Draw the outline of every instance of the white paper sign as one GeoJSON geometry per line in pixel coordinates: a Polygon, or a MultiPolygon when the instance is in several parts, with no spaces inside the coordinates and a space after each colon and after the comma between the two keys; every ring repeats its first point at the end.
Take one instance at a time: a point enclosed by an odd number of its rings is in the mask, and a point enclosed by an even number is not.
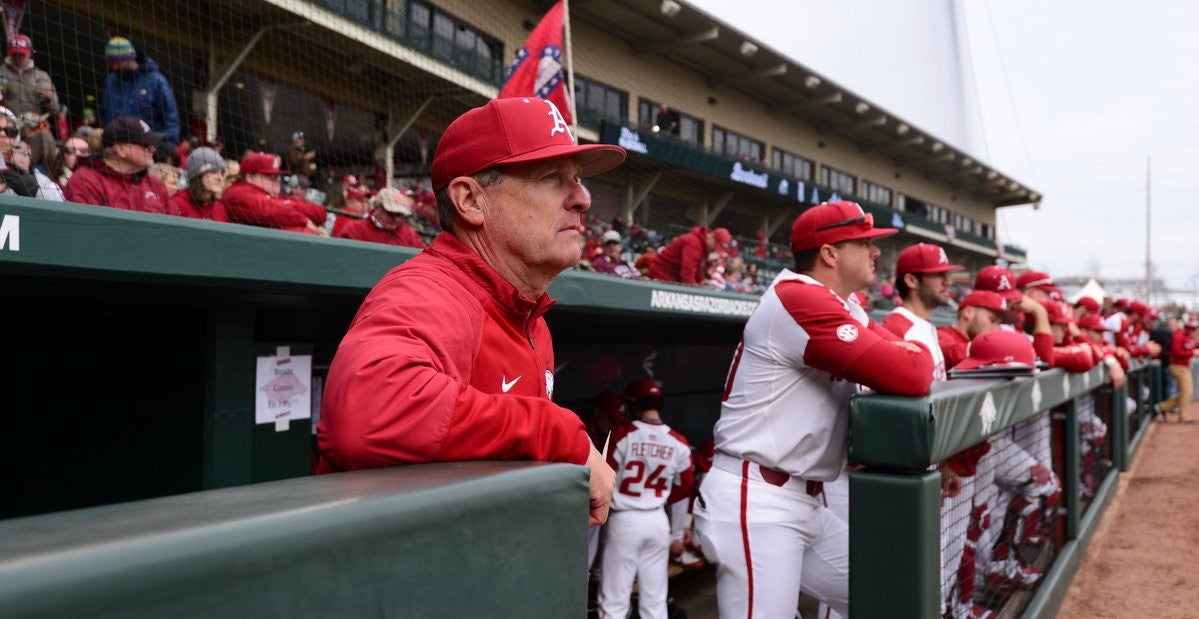
{"type": "Polygon", "coordinates": [[[310,418],[311,410],[312,358],[310,354],[297,356],[266,356],[257,358],[256,384],[256,424],[275,424],[277,431],[286,430],[291,420],[310,418]]]}

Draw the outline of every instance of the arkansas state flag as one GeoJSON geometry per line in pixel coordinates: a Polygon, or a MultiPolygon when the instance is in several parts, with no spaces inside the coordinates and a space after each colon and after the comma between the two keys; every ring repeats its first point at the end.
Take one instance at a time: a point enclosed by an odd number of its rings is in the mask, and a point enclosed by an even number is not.
{"type": "Polygon", "coordinates": [[[564,8],[563,1],[559,0],[545,15],[518,51],[496,98],[534,96],[552,101],[558,108],[568,125],[573,123],[568,97],[563,66],[563,24],[564,8]]]}

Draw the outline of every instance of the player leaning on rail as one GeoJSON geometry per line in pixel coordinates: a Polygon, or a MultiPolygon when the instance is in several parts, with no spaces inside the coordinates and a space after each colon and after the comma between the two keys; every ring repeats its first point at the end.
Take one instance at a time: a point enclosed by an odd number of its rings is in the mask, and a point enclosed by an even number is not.
{"type": "Polygon", "coordinates": [[[791,243],[796,262],[796,271],[784,270],[770,286],[747,323],[728,376],[720,420],[716,423],[713,468],[703,481],[695,509],[696,529],[705,555],[718,561],[717,599],[722,617],[793,617],[801,588],[848,617],[848,526],[818,500],[823,483],[837,477],[846,462],[849,399],[860,384],[885,393],[914,396],[927,394],[933,375],[933,357],[923,344],[902,341],[873,321],[850,294],[871,284],[880,251],[871,239],[896,233],[896,229],[874,227],[872,217],[851,201],[821,204],[800,214],[792,226],[791,243]]]}

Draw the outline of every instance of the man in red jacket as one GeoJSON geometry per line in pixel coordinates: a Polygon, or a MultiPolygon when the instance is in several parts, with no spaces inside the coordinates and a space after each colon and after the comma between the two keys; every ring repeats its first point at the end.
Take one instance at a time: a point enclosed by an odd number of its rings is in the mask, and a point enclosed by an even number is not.
{"type": "Polygon", "coordinates": [[[582,215],[591,205],[579,178],[608,171],[623,162],[625,150],[611,145],[577,145],[559,110],[550,101],[532,97],[497,99],[469,111],[449,125],[438,144],[430,174],[444,231],[420,254],[386,274],[365,299],[335,355],[326,382],[318,428],[319,472],[390,466],[398,464],[467,460],[529,460],[567,462],[590,467],[590,526],[606,521],[615,475],[589,439],[583,423],[571,410],[553,404],[554,358],[551,337],[543,315],[554,303],[545,292],[556,275],[579,262],[582,215]]]}
{"type": "Polygon", "coordinates": [[[1190,368],[1191,362],[1196,346],[1196,333],[1199,328],[1199,320],[1195,316],[1191,316],[1186,319],[1183,329],[1178,329],[1174,334],[1172,340],[1170,362],[1168,370],[1178,384],[1178,393],[1173,397],[1160,403],[1157,411],[1162,414],[1162,420],[1168,419],[1164,413],[1171,412],[1176,406],[1179,413],[1179,422],[1189,424],[1194,422],[1189,417],[1193,388],[1193,382],[1190,368]]]}
{"type": "Polygon", "coordinates": [[[168,193],[161,181],[146,172],[153,162],[154,150],[164,137],[163,133],[152,132],[146,122],[127,116],[116,118],[105,126],[103,133],[104,157],[88,166],[82,166],[73,173],[64,191],[65,200],[72,202],[154,213],[166,213],[170,211],[168,193]]]}
{"type": "Polygon", "coordinates": [[[717,250],[727,251],[731,243],[731,235],[726,228],[711,229],[704,227],[694,227],[689,232],[679,236],[658,253],[657,257],[650,266],[650,277],[657,280],[693,284],[704,284],[707,279],[707,261],[710,253],[717,250]]]}
{"type": "Polygon", "coordinates": [[[303,200],[281,195],[281,173],[280,158],[273,154],[257,152],[248,155],[239,163],[240,178],[224,192],[224,199],[231,222],[270,228],[274,228],[313,235],[327,236],[325,230],[319,226],[324,223],[327,214],[324,208],[303,200]]]}
{"type": "Polygon", "coordinates": [[[1003,323],[1013,321],[1015,317],[1006,310],[1005,301],[998,293],[981,290],[976,290],[965,297],[959,304],[957,321],[951,325],[937,327],[938,341],[943,354],[946,367],[953,368],[967,357],[967,349],[970,342],[979,335],[999,328],[1003,323]]]}
{"type": "Polygon", "coordinates": [[[396,188],[386,187],[371,199],[371,209],[366,218],[353,220],[333,232],[335,237],[418,248],[423,248],[425,244],[417,232],[406,222],[413,213],[413,200],[396,188]]]}

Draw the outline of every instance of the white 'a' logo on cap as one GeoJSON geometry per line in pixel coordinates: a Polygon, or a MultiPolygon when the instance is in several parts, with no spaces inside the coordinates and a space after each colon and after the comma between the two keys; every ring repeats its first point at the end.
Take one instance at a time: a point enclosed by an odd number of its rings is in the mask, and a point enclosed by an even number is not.
{"type": "Polygon", "coordinates": [[[149,125],[143,120],[139,120],[139,123],[144,133],[150,133],[151,129],[149,125]]]}
{"type": "Polygon", "coordinates": [[[997,291],[1009,290],[1013,289],[1012,283],[1008,277],[1001,275],[998,282],[997,287],[997,291]]]}
{"type": "Polygon", "coordinates": [[[549,134],[551,138],[559,132],[565,133],[574,142],[574,137],[570,132],[569,127],[564,118],[554,103],[546,99],[542,100],[548,105],[549,109],[548,115],[553,119],[554,123],[549,134]]]}
{"type": "Polygon", "coordinates": [[[938,247],[939,253],[939,264],[948,264],[948,259],[945,251],[942,247],[938,247]]]}

